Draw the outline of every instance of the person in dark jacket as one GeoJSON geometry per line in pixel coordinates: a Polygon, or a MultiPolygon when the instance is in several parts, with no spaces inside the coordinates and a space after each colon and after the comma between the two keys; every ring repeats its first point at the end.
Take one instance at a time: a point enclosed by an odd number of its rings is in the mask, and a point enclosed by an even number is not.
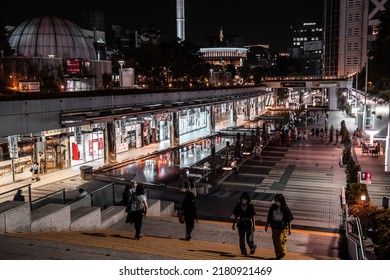
{"type": "Polygon", "coordinates": [[[198,216],[196,204],[195,199],[195,195],[191,190],[187,191],[186,190],[186,194],[182,204],[181,210],[184,212],[185,222],[186,231],[186,235],[185,237],[188,242],[192,237],[191,235],[194,228],[195,223],[195,219],[197,223],[198,221],[198,216]]]}
{"type": "Polygon", "coordinates": [[[16,194],[15,195],[13,199],[13,201],[25,201],[25,198],[22,192],[22,189],[18,189],[16,194]]]}
{"type": "Polygon", "coordinates": [[[246,255],[247,253],[245,242],[247,243],[250,249],[250,254],[254,254],[257,246],[254,241],[255,221],[255,215],[256,215],[255,211],[254,206],[251,202],[250,196],[248,192],[243,192],[240,199],[240,202],[237,203],[233,211],[234,219],[232,227],[233,231],[234,230],[237,222],[237,226],[239,235],[239,243],[240,249],[242,254],[246,255]]]}
{"type": "Polygon", "coordinates": [[[267,217],[267,222],[265,228],[266,233],[269,226],[271,226],[272,232],[272,237],[274,248],[275,254],[277,259],[282,259],[286,254],[286,249],[287,235],[291,235],[291,221],[293,220],[293,216],[289,208],[286,203],[284,196],[281,194],[276,194],[274,198],[274,203],[270,206],[267,217]]]}

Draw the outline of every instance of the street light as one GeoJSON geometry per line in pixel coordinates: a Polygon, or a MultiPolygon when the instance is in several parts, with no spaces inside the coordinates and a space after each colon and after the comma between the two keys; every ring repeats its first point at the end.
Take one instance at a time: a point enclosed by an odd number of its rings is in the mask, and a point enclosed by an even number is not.
{"type": "Polygon", "coordinates": [[[121,71],[124,64],[124,61],[123,60],[119,60],[118,62],[121,68],[121,71]]]}
{"type": "Polygon", "coordinates": [[[389,114],[387,128],[386,146],[385,159],[385,172],[389,172],[390,170],[389,162],[390,158],[389,156],[390,150],[390,92],[389,94],[389,106],[388,104],[389,110],[389,114]]]}
{"type": "Polygon", "coordinates": [[[366,128],[366,117],[367,111],[366,107],[367,107],[366,101],[367,97],[367,93],[368,77],[368,58],[367,61],[365,64],[365,92],[364,101],[363,116],[362,127],[364,131],[366,128]]]}
{"type": "Polygon", "coordinates": [[[226,171],[228,171],[232,170],[232,168],[229,164],[230,147],[230,143],[228,140],[226,143],[226,149],[224,165],[222,169],[226,171]]]}
{"type": "Polygon", "coordinates": [[[123,79],[122,72],[122,68],[125,62],[126,61],[120,60],[119,59],[118,64],[119,64],[121,68],[120,69],[119,77],[120,81],[120,87],[123,87],[123,79]]]}
{"type": "MultiPolygon", "coordinates": [[[[203,177],[206,177],[208,169],[210,168],[210,164],[209,162],[205,162],[203,166],[203,177]]],[[[205,178],[206,180],[208,179],[206,178],[205,178]]]]}

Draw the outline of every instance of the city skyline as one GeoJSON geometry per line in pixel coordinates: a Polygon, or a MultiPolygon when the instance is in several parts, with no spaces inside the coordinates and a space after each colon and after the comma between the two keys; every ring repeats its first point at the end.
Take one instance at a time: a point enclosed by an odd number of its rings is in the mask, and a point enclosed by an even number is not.
{"type": "MultiPolygon", "coordinates": [[[[245,44],[268,44],[273,51],[284,51],[291,46],[290,28],[306,22],[316,22],[322,26],[323,1],[315,1],[305,0],[293,3],[292,2],[284,3],[277,1],[258,2],[251,0],[240,1],[240,6],[229,5],[220,0],[210,1],[201,0],[197,1],[186,0],[185,5],[185,29],[186,39],[200,46],[206,37],[218,36],[222,26],[225,35],[235,35],[243,38],[245,44]]],[[[16,6],[8,2],[0,13],[0,19],[4,24],[16,26],[22,22],[32,17],[47,15],[54,15],[66,18],[79,24],[82,10],[96,10],[104,13],[106,27],[115,24],[126,26],[131,30],[138,30],[153,23],[165,34],[169,34],[173,39],[176,35],[176,0],[164,1],[132,1],[128,10],[121,7],[115,7],[103,8],[96,4],[77,3],[69,0],[66,7],[57,8],[49,6],[42,2],[26,2],[16,6]]]]}

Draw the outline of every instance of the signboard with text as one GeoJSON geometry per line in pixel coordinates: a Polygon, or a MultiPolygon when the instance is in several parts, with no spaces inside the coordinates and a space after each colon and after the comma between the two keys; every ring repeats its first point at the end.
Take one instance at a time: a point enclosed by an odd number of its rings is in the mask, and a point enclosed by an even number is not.
{"type": "Polygon", "coordinates": [[[70,59],[66,60],[66,73],[70,75],[81,75],[81,65],[80,60],[76,59],[70,59]]]}
{"type": "Polygon", "coordinates": [[[296,87],[301,88],[305,88],[306,86],[306,82],[281,82],[281,86],[284,87],[289,87],[293,88],[296,87]]]}
{"type": "Polygon", "coordinates": [[[358,174],[358,179],[359,183],[364,184],[371,184],[372,177],[372,173],[370,172],[363,171],[359,171],[358,174]]]}
{"type": "Polygon", "coordinates": [[[19,84],[19,88],[20,92],[40,92],[40,82],[38,81],[20,81],[19,84]]]}

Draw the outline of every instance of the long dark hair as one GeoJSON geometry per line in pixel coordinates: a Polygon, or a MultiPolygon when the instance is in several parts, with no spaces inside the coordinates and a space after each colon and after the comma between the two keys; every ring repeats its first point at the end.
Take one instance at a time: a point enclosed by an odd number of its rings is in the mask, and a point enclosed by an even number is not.
{"type": "Polygon", "coordinates": [[[136,192],[135,190],[136,195],[143,195],[144,193],[144,187],[139,185],[136,187],[136,192]]]}
{"type": "Polygon", "coordinates": [[[285,199],[286,198],[282,195],[284,194],[279,194],[281,193],[277,194],[276,194],[274,198],[274,201],[276,201],[280,202],[281,206],[281,208],[283,208],[287,206],[285,199]]]}

